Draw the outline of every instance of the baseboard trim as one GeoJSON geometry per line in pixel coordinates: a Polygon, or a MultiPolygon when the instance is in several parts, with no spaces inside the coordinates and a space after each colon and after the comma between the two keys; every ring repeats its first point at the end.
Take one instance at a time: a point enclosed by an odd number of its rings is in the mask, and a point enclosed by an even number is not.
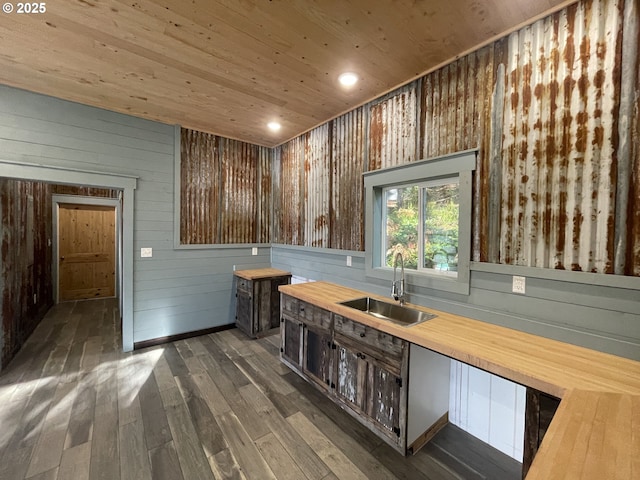
{"type": "Polygon", "coordinates": [[[138,342],[134,342],[134,350],[137,350],[171,342],[208,334],[215,333],[229,329],[236,328],[235,322],[230,324],[228,324],[200,330],[156,338],[138,342]]]}

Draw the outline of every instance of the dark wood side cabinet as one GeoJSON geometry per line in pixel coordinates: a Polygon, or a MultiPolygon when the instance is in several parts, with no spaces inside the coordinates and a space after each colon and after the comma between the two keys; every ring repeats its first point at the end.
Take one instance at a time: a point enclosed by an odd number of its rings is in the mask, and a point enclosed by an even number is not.
{"type": "Polygon", "coordinates": [[[280,296],[278,286],[289,284],[291,279],[291,274],[285,271],[269,268],[264,269],[240,270],[234,272],[236,279],[236,326],[249,336],[254,338],[264,334],[269,331],[280,326],[280,296]]]}

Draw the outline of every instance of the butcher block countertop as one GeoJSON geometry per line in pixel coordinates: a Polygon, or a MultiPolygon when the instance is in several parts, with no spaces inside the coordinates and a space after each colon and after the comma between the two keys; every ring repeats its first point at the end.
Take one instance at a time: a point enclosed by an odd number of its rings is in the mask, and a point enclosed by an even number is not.
{"type": "Polygon", "coordinates": [[[234,275],[251,281],[265,278],[285,276],[291,276],[290,272],[272,268],[259,268],[261,269],[256,269],[238,270],[234,272],[234,275]]]}
{"type": "Polygon", "coordinates": [[[410,304],[406,306],[438,315],[434,319],[409,327],[400,326],[339,304],[344,301],[366,296],[392,302],[391,297],[384,297],[326,282],[312,282],[278,287],[281,292],[489,372],[560,398],[562,401],[527,476],[527,480],[539,480],[580,478],[587,479],[625,479],[640,478],[640,362],[502,327],[444,312],[410,304]]]}

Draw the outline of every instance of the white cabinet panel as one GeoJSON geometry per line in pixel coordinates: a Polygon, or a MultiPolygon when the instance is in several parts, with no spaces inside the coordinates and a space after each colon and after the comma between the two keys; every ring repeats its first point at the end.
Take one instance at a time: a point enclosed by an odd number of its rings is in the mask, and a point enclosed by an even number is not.
{"type": "Polygon", "coordinates": [[[525,388],[517,384],[462,363],[452,360],[450,372],[450,393],[449,418],[452,423],[471,434],[517,460],[522,461],[524,434],[525,388]]]}

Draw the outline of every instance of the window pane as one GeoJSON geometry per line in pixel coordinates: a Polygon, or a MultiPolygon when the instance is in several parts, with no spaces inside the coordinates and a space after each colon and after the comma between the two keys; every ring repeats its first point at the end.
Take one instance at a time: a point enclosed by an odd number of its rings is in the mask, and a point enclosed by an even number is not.
{"type": "Polygon", "coordinates": [[[418,269],[418,247],[419,203],[419,188],[414,186],[389,189],[385,190],[384,204],[386,208],[386,229],[385,262],[386,266],[392,267],[395,256],[398,252],[402,253],[405,269],[418,269]]]}
{"type": "Polygon", "coordinates": [[[457,271],[458,257],[459,195],[459,183],[454,183],[425,187],[423,192],[424,206],[424,252],[423,267],[439,270],[457,271]]]}

